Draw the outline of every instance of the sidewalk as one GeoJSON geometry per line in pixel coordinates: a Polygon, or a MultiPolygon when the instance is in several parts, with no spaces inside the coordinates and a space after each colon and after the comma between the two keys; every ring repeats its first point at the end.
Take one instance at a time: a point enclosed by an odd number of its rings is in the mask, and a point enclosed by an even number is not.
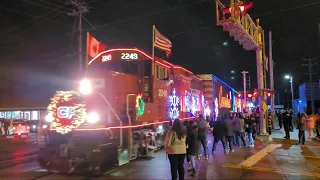
{"type": "MultiPolygon", "coordinates": [[[[229,155],[225,155],[222,146],[219,142],[217,149],[215,156],[211,153],[213,136],[208,134],[208,144],[209,160],[202,159],[200,160],[196,160],[196,164],[197,174],[194,178],[189,176],[187,170],[191,167],[187,167],[189,166],[185,161],[185,179],[239,179],[239,177],[245,177],[245,179],[252,177],[254,178],[257,174],[255,173],[251,175],[245,175],[241,169],[232,169],[224,168],[223,165],[228,164],[238,164],[242,162],[265,147],[266,146],[258,141],[257,140],[255,148],[236,148],[234,153],[230,153],[229,155]]],[[[169,161],[166,157],[166,154],[164,150],[161,150],[156,153],[154,158],[150,160],[145,160],[141,159],[133,161],[129,164],[117,168],[107,173],[104,177],[95,178],[92,180],[120,179],[171,179],[170,166],[169,161]]],[[[281,178],[281,176],[277,176],[281,178]]]]}
{"type": "MultiPolygon", "coordinates": [[[[259,141],[255,141],[255,148],[236,148],[234,153],[230,153],[229,155],[225,155],[221,144],[219,144],[215,155],[211,155],[212,140],[212,136],[208,135],[209,160],[196,160],[196,177],[189,177],[187,170],[189,165],[185,161],[185,179],[268,179],[313,179],[317,180],[317,177],[320,177],[320,170],[318,166],[320,166],[320,147],[302,147],[295,145],[267,144],[263,144],[259,141]]],[[[171,179],[170,165],[166,157],[164,149],[156,153],[154,158],[150,160],[136,160],[126,165],[111,170],[102,177],[93,178],[92,180],[119,179],[171,179]]]]}
{"type": "MultiPolygon", "coordinates": [[[[272,130],[272,135],[273,141],[269,142],[271,143],[275,143],[288,144],[295,145],[297,144],[299,139],[298,136],[298,130],[296,129],[293,130],[293,132],[290,132],[290,140],[288,140],[284,139],[285,133],[283,129],[279,129],[281,130],[272,130]]],[[[312,146],[320,146],[320,140],[314,139],[309,139],[306,131],[305,134],[306,140],[305,145],[312,146]]]]}

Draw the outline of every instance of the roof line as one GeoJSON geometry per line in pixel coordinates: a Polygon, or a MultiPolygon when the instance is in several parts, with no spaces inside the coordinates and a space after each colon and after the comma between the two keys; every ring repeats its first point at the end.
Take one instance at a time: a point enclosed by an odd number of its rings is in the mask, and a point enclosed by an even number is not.
{"type": "Polygon", "coordinates": [[[229,85],[213,74],[212,73],[212,77],[218,80],[218,81],[222,83],[234,91],[234,92],[239,93],[238,91],[237,91],[229,85]]]}

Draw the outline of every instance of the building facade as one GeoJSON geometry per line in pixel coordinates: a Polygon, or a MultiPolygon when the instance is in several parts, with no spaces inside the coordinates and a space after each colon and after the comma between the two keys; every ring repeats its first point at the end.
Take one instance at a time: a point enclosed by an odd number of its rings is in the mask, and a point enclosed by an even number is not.
{"type": "Polygon", "coordinates": [[[305,83],[299,86],[299,99],[296,99],[294,102],[294,108],[295,112],[306,112],[309,114],[313,113],[312,112],[311,103],[311,93],[313,89],[313,93],[315,108],[315,113],[320,113],[320,90],[319,83],[305,83]]]}

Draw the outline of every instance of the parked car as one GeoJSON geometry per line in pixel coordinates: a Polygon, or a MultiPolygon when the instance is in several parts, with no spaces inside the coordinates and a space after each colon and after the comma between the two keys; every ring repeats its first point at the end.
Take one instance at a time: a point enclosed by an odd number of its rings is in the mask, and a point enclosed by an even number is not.
{"type": "Polygon", "coordinates": [[[19,122],[19,121],[17,122],[13,122],[12,125],[11,133],[9,134],[16,136],[16,135],[21,136],[28,136],[30,133],[30,127],[26,124],[28,123],[23,122],[19,122]]]}

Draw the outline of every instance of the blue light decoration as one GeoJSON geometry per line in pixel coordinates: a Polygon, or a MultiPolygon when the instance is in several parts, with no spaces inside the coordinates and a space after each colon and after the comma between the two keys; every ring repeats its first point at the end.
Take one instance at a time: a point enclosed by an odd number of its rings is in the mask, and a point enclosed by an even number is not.
{"type": "Polygon", "coordinates": [[[173,120],[178,118],[179,116],[179,110],[180,98],[176,95],[176,91],[174,87],[172,94],[172,95],[169,96],[170,109],[169,112],[169,118],[173,120]]]}

